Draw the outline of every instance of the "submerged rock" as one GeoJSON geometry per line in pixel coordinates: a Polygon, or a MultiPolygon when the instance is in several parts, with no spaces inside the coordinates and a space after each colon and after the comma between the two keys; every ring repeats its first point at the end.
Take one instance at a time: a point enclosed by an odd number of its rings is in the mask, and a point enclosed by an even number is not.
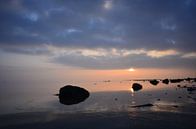
{"type": "Polygon", "coordinates": [[[153,85],[157,85],[159,82],[160,81],[154,80],[150,80],[149,82],[153,85]]]}
{"type": "Polygon", "coordinates": [[[106,80],[102,82],[108,83],[106,82],[111,82],[111,80],[106,80]]]}
{"type": "Polygon", "coordinates": [[[147,107],[150,107],[155,106],[153,104],[149,103],[147,104],[139,105],[133,106],[130,107],[134,108],[147,107]]]}
{"type": "Polygon", "coordinates": [[[187,91],[191,92],[196,90],[196,87],[189,87],[188,86],[187,91]]]}
{"type": "Polygon", "coordinates": [[[176,105],[173,105],[173,107],[178,108],[180,106],[176,105]]]}
{"type": "Polygon", "coordinates": [[[192,98],[195,102],[196,102],[196,98],[192,98]]]}
{"type": "Polygon", "coordinates": [[[187,98],[193,98],[191,96],[187,95],[187,98]]]}
{"type": "Polygon", "coordinates": [[[169,79],[166,79],[162,80],[162,83],[167,84],[169,84],[169,79]]]}
{"type": "Polygon", "coordinates": [[[77,86],[67,85],[65,86],[61,88],[60,87],[59,95],[58,93],[60,103],[67,105],[70,105],[79,103],[83,101],[89,97],[90,93],[85,89],[77,86]]]}
{"type": "Polygon", "coordinates": [[[133,83],[132,88],[134,91],[138,91],[142,89],[142,85],[138,83],[133,83]]]}

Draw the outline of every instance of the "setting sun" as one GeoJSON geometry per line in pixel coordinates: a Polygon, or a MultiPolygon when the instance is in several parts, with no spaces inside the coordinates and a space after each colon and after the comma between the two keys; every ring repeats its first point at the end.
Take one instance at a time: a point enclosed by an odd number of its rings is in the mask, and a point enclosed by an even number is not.
{"type": "Polygon", "coordinates": [[[133,72],[136,70],[134,68],[130,68],[129,70],[128,68],[128,71],[133,72]]]}

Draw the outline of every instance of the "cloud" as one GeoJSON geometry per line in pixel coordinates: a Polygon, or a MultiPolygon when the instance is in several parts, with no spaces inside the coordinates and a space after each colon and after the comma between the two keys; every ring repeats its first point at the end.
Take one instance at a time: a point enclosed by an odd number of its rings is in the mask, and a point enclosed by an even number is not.
{"type": "Polygon", "coordinates": [[[188,60],[192,61],[195,56],[196,49],[195,38],[196,28],[195,21],[196,17],[194,13],[196,10],[196,1],[186,0],[187,1],[175,0],[167,0],[163,1],[151,0],[148,1],[144,0],[125,0],[121,1],[107,0],[93,0],[78,1],[76,2],[71,0],[63,1],[56,1],[50,0],[46,2],[29,0],[25,1],[21,0],[22,1],[0,1],[0,17],[4,18],[0,22],[0,47],[4,52],[8,52],[24,54],[45,55],[55,63],[60,63],[70,65],[75,65],[83,67],[98,67],[103,68],[104,65],[110,68],[117,67],[117,63],[121,68],[130,66],[131,64],[143,67],[148,67],[153,66],[160,67],[164,67],[163,64],[168,67],[174,67],[174,64],[178,66],[189,67],[188,60]],[[170,65],[169,61],[176,61],[176,63],[170,65]],[[107,63],[108,61],[116,66],[107,63]]]}
{"type": "Polygon", "coordinates": [[[112,8],[112,0],[107,0],[105,1],[104,2],[103,8],[104,6],[104,8],[109,10],[110,9],[112,8]]]}
{"type": "Polygon", "coordinates": [[[155,58],[161,58],[159,57],[170,56],[177,55],[180,53],[174,50],[164,50],[162,51],[152,50],[147,52],[146,52],[148,56],[155,58]]]}
{"type": "Polygon", "coordinates": [[[81,33],[83,31],[76,29],[72,28],[68,28],[68,29],[63,30],[57,33],[58,36],[69,36],[69,35],[77,33],[81,33]]]}
{"type": "Polygon", "coordinates": [[[33,12],[29,13],[26,13],[24,16],[24,17],[33,22],[34,22],[38,21],[39,17],[37,13],[33,12]]]}
{"type": "Polygon", "coordinates": [[[4,52],[9,53],[21,54],[28,55],[35,55],[40,56],[44,55],[49,56],[54,53],[51,53],[53,52],[48,49],[43,45],[44,46],[34,47],[30,47],[32,48],[26,47],[21,48],[15,47],[9,48],[11,47],[5,48],[3,50],[4,52]]]}
{"type": "Polygon", "coordinates": [[[120,51],[116,50],[111,51],[105,50],[96,51],[88,50],[76,50],[74,51],[67,51],[64,53],[57,56],[54,56],[54,58],[51,58],[51,62],[60,63],[58,64],[68,65],[72,66],[85,68],[90,69],[127,69],[131,67],[138,68],[189,68],[195,68],[196,62],[195,60],[190,58],[190,59],[181,58],[180,55],[172,55],[171,53],[170,57],[168,54],[164,56],[158,57],[155,58],[146,54],[140,53],[134,53],[134,49],[132,54],[124,55],[120,51]]]}
{"type": "Polygon", "coordinates": [[[173,24],[171,19],[166,19],[162,20],[160,24],[161,24],[162,29],[174,31],[178,28],[177,27],[175,23],[174,22],[173,24]]]}
{"type": "Polygon", "coordinates": [[[149,50],[141,49],[137,50],[137,49],[133,50],[123,49],[117,49],[113,48],[109,49],[97,48],[97,49],[75,48],[57,48],[53,46],[47,46],[48,49],[53,56],[50,59],[51,62],[56,63],[78,67],[88,68],[93,69],[126,69],[130,67],[130,66],[138,68],[173,68],[171,67],[179,68],[177,67],[184,68],[194,68],[194,65],[196,62],[193,58],[185,58],[181,56],[185,54],[186,53],[181,53],[177,51],[173,50],[166,50],[162,51],[156,50],[149,50]]]}
{"type": "Polygon", "coordinates": [[[144,1],[124,0],[126,1],[114,1],[110,0],[102,1],[86,1],[80,1],[76,3],[73,1],[60,2],[54,1],[43,2],[33,1],[21,1],[17,3],[4,2],[2,5],[0,16],[5,18],[0,21],[1,34],[0,32],[0,46],[3,47],[9,43],[10,46],[15,45],[20,46],[28,44],[29,45],[51,44],[55,46],[63,46],[67,47],[71,46],[76,47],[97,48],[99,47],[108,48],[113,47],[120,48],[139,49],[143,48],[148,49],[178,49],[182,51],[189,51],[193,52],[196,51],[195,40],[193,35],[195,32],[194,23],[195,16],[193,13],[195,10],[195,1],[188,1],[189,5],[188,7],[185,1],[171,1],[167,0],[163,2],[152,0],[148,2],[144,1]],[[15,28],[20,28],[28,33],[24,35],[15,35],[13,32],[15,28]],[[103,10],[102,6],[106,6],[106,8],[114,8],[109,11],[103,10]],[[31,34],[37,34],[38,36],[31,37],[31,34]]]}
{"type": "Polygon", "coordinates": [[[95,57],[93,58],[100,57],[108,57],[106,58],[115,57],[122,57],[138,55],[144,55],[153,58],[160,58],[168,56],[171,56],[180,55],[180,52],[179,52],[175,50],[154,50],[136,49],[121,49],[111,48],[107,49],[101,48],[92,49],[82,48],[60,48],[48,45],[47,46],[47,50],[54,53],[58,56],[59,55],[69,54],[80,55],[90,57],[95,57]]]}
{"type": "Polygon", "coordinates": [[[157,50],[135,49],[127,49],[105,48],[100,48],[90,49],[86,48],[58,47],[47,44],[39,47],[25,48],[12,48],[4,49],[4,52],[18,53],[21,54],[30,55],[43,56],[47,58],[50,63],[59,64],[61,64],[67,66],[72,66],[84,68],[89,69],[127,69],[131,67],[138,68],[174,68],[172,67],[179,68],[193,68],[196,63],[195,58],[195,53],[180,53],[179,51],[168,49],[170,50],[157,50]]]}
{"type": "Polygon", "coordinates": [[[194,53],[188,53],[183,55],[182,58],[196,58],[196,52],[192,52],[194,53]]]}

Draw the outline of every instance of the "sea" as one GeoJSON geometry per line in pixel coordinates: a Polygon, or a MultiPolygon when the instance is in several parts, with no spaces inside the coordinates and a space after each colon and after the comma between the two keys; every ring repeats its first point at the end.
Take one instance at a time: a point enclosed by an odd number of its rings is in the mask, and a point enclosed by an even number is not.
{"type": "Polygon", "coordinates": [[[19,87],[15,86],[7,88],[8,87],[1,87],[0,94],[0,129],[176,129],[196,129],[196,90],[190,91],[189,92],[188,87],[195,87],[196,83],[184,81],[179,83],[174,83],[164,84],[160,82],[156,85],[152,85],[146,80],[140,80],[136,81],[130,80],[117,81],[109,80],[107,81],[87,82],[83,83],[73,84],[74,85],[82,87],[86,89],[90,92],[90,96],[84,101],[80,103],[72,105],[65,105],[60,103],[58,96],[54,95],[59,93],[59,89],[64,85],[53,87],[39,88],[43,86],[37,86],[36,89],[19,87]],[[133,91],[132,88],[133,83],[138,83],[143,86],[141,90],[137,91],[133,91]],[[121,87],[122,90],[116,90],[116,87],[121,87]],[[92,90],[94,89],[100,89],[98,90],[92,90]]]}

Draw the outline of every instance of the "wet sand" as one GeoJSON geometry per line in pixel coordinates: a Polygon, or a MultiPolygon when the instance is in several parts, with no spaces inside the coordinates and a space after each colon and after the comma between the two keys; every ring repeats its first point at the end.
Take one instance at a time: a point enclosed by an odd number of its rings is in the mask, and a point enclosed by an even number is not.
{"type": "Polygon", "coordinates": [[[41,129],[45,128],[50,129],[58,129],[56,128],[63,129],[105,129],[136,129],[134,128],[141,129],[164,129],[162,128],[172,129],[176,128],[181,129],[195,129],[195,124],[196,114],[183,113],[165,112],[158,111],[160,112],[146,111],[135,111],[133,112],[114,112],[80,113],[73,113],[61,114],[49,112],[25,113],[20,113],[8,115],[4,115],[0,116],[0,122],[1,120],[0,128],[5,129],[41,129]]]}

